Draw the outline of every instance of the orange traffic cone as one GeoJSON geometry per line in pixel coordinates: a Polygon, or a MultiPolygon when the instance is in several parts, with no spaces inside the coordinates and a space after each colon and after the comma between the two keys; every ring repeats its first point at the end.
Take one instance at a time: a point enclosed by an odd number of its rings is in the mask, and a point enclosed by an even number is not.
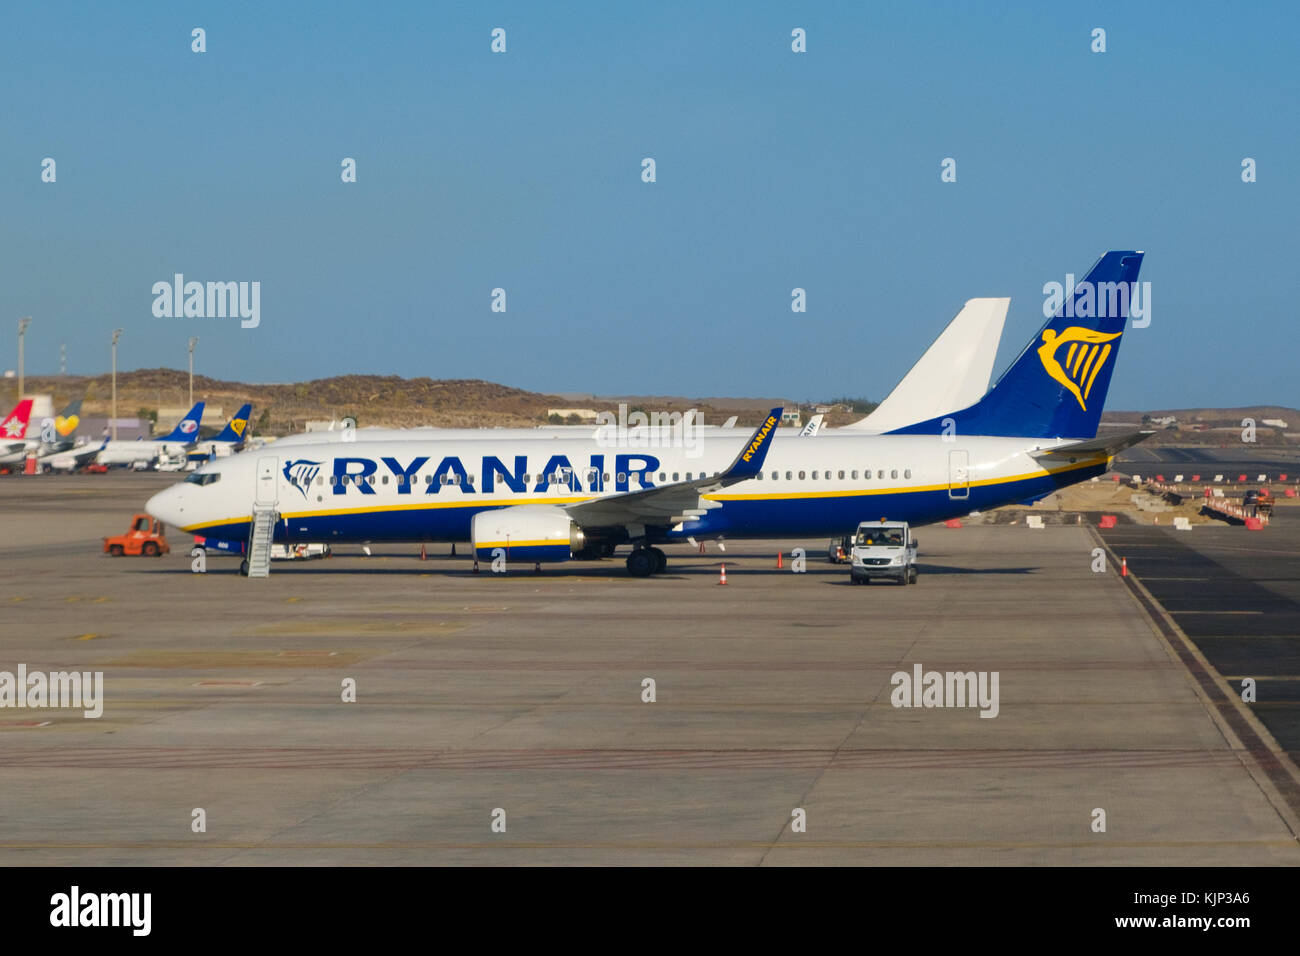
{"type": "Polygon", "coordinates": [[[721,566],[719,585],[727,585],[727,580],[725,566],[724,562],[721,566]]]}
{"type": "Polygon", "coordinates": [[[703,541],[699,541],[699,554],[705,554],[705,546],[703,541]]]}
{"type": "Polygon", "coordinates": [[[778,570],[783,568],[783,557],[782,552],[778,551],[776,567],[778,570]]]}
{"type": "Polygon", "coordinates": [[[422,543],[420,555],[420,560],[423,561],[427,560],[427,551],[426,544],[422,543]]]}
{"type": "Polygon", "coordinates": [[[1127,577],[1128,573],[1127,568],[1126,558],[1121,558],[1121,576],[1127,577]]]}
{"type": "Polygon", "coordinates": [[[472,573],[479,574],[479,566],[478,561],[477,559],[473,562],[472,573]]]}

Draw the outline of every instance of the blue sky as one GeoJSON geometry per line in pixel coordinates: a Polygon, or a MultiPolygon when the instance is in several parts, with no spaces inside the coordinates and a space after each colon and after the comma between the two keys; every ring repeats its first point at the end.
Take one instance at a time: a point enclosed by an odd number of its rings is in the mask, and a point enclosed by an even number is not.
{"type": "Polygon", "coordinates": [[[1119,408],[1298,402],[1294,372],[1299,71],[1293,60],[1300,15],[1292,4],[968,4],[752,3],[744,5],[657,2],[653,4],[27,4],[8,10],[0,42],[5,88],[0,157],[0,367],[15,367],[17,316],[35,317],[27,341],[28,373],[57,372],[60,342],[75,374],[107,370],[111,329],[124,327],[119,367],[184,366],[186,339],[199,335],[198,371],[260,383],[351,373],[478,377],[539,391],[881,398],[970,296],[1013,296],[1000,356],[1009,362],[1042,322],[1043,283],[1082,273],[1107,248],[1145,249],[1143,279],[1152,282],[1152,324],[1127,334],[1107,405],[1119,408]],[[261,326],[245,330],[233,319],[155,319],[151,286],[179,271],[192,280],[261,282],[261,326]],[[341,158],[357,159],[358,182],[340,182],[341,158]],[[808,313],[790,312],[792,288],[807,289],[808,313]],[[1258,161],[1258,183],[1240,181],[1242,157],[1258,161]],[[808,53],[790,52],[792,28],[807,30],[808,53]],[[942,158],[957,159],[957,183],[940,182],[942,158]],[[489,51],[492,28],[507,30],[507,53],[489,51]],[[206,29],[207,53],[191,53],[191,28],[206,29]],[[1090,52],[1092,28],[1107,30],[1107,53],[1090,52]],[[507,313],[489,311],[492,288],[506,289],[507,313]],[[40,182],[43,157],[56,159],[57,183],[40,182]],[[641,182],[641,160],[655,158],[658,182],[641,182]]]}

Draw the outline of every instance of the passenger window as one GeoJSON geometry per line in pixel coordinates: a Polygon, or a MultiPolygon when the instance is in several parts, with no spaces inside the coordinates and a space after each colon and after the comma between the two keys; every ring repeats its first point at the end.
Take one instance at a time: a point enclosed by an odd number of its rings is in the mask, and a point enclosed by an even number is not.
{"type": "Polygon", "coordinates": [[[871,480],[872,476],[871,470],[866,470],[863,474],[865,480],[871,480]]]}
{"type": "Polygon", "coordinates": [[[891,472],[891,479],[898,479],[898,471],[894,468],[891,472]]]}
{"type": "Polygon", "coordinates": [[[786,475],[786,480],[788,481],[792,480],[792,472],[787,470],[786,475]]]}
{"type": "Polygon", "coordinates": [[[316,476],[316,483],[318,486],[322,485],[324,480],[323,476],[316,476]]]}
{"type": "Polygon", "coordinates": [[[524,478],[524,484],[531,484],[531,475],[525,473],[524,478]]]}
{"type": "Polygon", "coordinates": [[[843,470],[839,470],[841,471],[838,471],[838,479],[842,480],[843,479],[845,478],[845,473],[843,470]]]}
{"type": "Polygon", "coordinates": [[[904,478],[910,479],[912,476],[911,469],[904,470],[904,478]]]}
{"type": "Polygon", "coordinates": [[[603,473],[603,483],[607,484],[610,480],[610,473],[603,473]]]}
{"type": "Polygon", "coordinates": [[[802,471],[801,470],[798,474],[799,479],[801,480],[805,480],[806,474],[806,472],[802,471]]]}
{"type": "Polygon", "coordinates": [[[382,484],[387,485],[389,481],[389,476],[387,475],[383,475],[382,478],[382,484]]]}
{"type": "Polygon", "coordinates": [[[622,484],[627,481],[627,477],[626,473],[619,472],[617,476],[618,483],[622,484]]]}
{"type": "Polygon", "coordinates": [[[773,471],[771,474],[771,480],[779,480],[779,472],[773,471]]]}
{"type": "Polygon", "coordinates": [[[883,479],[884,477],[884,471],[882,470],[878,470],[877,473],[877,478],[879,479],[883,479]]]}
{"type": "Polygon", "coordinates": [[[818,472],[813,470],[812,475],[812,479],[815,480],[818,478],[818,472]]]}
{"type": "Polygon", "coordinates": [[[856,480],[858,477],[858,471],[854,469],[851,473],[851,475],[852,479],[856,480]]]}

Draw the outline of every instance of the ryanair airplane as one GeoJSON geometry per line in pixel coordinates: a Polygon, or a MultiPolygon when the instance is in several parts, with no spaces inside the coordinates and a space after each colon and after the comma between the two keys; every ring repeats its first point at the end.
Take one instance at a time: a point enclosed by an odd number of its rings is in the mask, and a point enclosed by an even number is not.
{"type": "Polygon", "coordinates": [[[170,525],[215,541],[244,542],[258,523],[275,543],[327,543],[472,541],[476,556],[487,561],[498,548],[512,561],[553,561],[610,555],[619,544],[631,545],[626,568],[635,577],[662,572],[668,560],[659,545],[692,537],[828,537],[880,516],[921,525],[1042,496],[1106,472],[1114,455],[1146,437],[1146,431],[1098,440],[1097,429],[1144,253],[1115,250],[1104,255],[990,390],[965,408],[875,434],[846,427],[807,438],[778,430],[782,409],[775,408],[743,445],[723,428],[686,447],[629,447],[587,436],[534,438],[479,436],[295,445],[276,456],[274,446],[210,463],[148,501],[148,512],[170,525]]]}

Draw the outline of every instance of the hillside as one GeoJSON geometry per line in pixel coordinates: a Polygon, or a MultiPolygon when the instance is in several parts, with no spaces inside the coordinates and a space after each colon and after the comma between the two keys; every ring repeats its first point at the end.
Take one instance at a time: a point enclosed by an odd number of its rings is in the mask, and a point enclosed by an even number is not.
{"type": "MultiPolygon", "coordinates": [[[[360,426],[525,427],[547,424],[549,409],[578,407],[617,412],[621,400],[631,409],[671,411],[697,407],[705,423],[717,424],[736,414],[742,424],[757,424],[762,413],[781,400],[764,401],[717,398],[699,401],[677,397],[610,397],[546,395],[479,380],[439,380],[393,376],[349,375],[289,384],[247,384],[194,375],[194,395],[229,414],[243,402],[253,402],[256,431],[275,435],[302,431],[306,421],[351,418],[360,426]]],[[[118,412],[123,418],[186,405],[188,397],[188,372],[161,368],[118,373],[118,412]]],[[[52,393],[56,407],[84,394],[83,416],[106,416],[110,413],[111,375],[94,376],[29,376],[25,382],[28,393],[52,393]]],[[[15,383],[10,382],[7,400],[15,400],[15,383]]]]}

